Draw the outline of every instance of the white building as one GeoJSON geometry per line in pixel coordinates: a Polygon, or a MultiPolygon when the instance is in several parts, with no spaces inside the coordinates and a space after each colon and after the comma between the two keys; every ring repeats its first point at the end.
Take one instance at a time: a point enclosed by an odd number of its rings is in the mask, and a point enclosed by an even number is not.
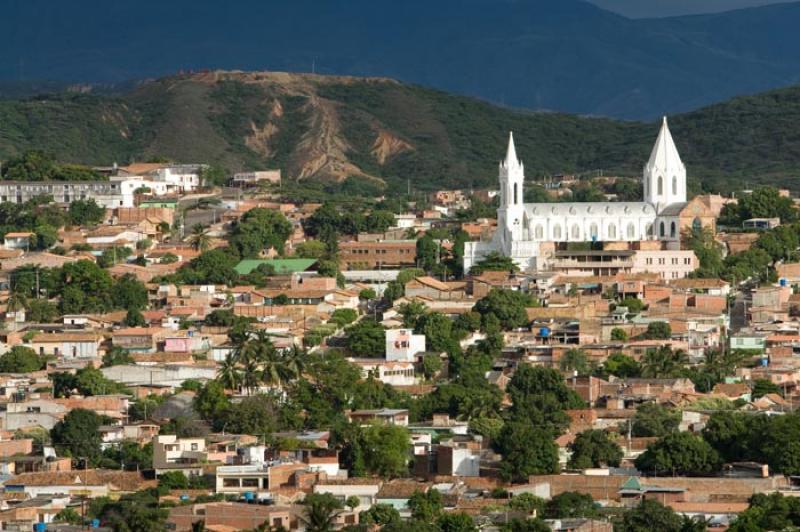
{"type": "Polygon", "coordinates": [[[498,252],[513,259],[523,270],[540,270],[541,243],[657,240],[671,242],[679,241],[679,213],[686,201],[686,171],[664,118],[658,138],[643,172],[644,202],[523,203],[524,165],[517,157],[512,133],[510,137],[506,158],[500,163],[499,174],[501,203],[498,212],[498,226],[492,242],[467,242],[464,253],[464,267],[466,272],[490,252],[498,252]]]}
{"type": "Polygon", "coordinates": [[[425,352],[426,343],[425,335],[413,334],[412,330],[408,329],[394,329],[386,331],[386,360],[391,361],[414,361],[417,354],[425,352]]]}

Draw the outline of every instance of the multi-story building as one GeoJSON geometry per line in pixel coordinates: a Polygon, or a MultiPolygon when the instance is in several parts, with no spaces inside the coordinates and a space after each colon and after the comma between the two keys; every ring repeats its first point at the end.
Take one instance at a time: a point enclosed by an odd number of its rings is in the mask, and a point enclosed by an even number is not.
{"type": "Polygon", "coordinates": [[[134,201],[133,188],[126,186],[127,181],[75,181],[71,182],[51,181],[5,181],[0,183],[0,202],[24,203],[38,196],[52,196],[55,203],[69,205],[72,201],[93,199],[97,204],[106,208],[123,207],[134,207],[134,201]]]}
{"type": "Polygon", "coordinates": [[[171,471],[182,471],[188,474],[202,474],[202,463],[207,458],[206,443],[204,438],[179,438],[175,435],[159,435],[153,441],[153,467],[157,475],[171,471]]]}
{"type": "Polygon", "coordinates": [[[343,269],[352,270],[385,268],[414,267],[416,259],[416,240],[382,240],[384,241],[363,242],[357,241],[339,243],[340,261],[343,269]]]}
{"type": "Polygon", "coordinates": [[[426,340],[425,335],[419,334],[413,334],[413,331],[408,329],[394,329],[386,331],[386,360],[391,361],[402,361],[413,362],[418,354],[424,352],[426,347],[426,340]]]}

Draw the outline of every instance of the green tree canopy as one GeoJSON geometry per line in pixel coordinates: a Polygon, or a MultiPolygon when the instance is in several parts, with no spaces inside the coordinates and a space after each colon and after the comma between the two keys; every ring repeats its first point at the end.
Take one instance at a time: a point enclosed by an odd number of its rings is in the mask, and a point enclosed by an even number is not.
{"type": "Polygon", "coordinates": [[[23,346],[13,346],[10,350],[0,357],[0,372],[5,373],[29,373],[43,369],[45,365],[45,359],[37,354],[33,349],[23,346]]]}
{"type": "Polygon", "coordinates": [[[664,475],[707,475],[716,471],[720,465],[720,459],[718,453],[702,437],[686,432],[674,432],[668,434],[649,446],[645,452],[636,459],[635,464],[638,469],[649,474],[664,475]]]}
{"type": "Polygon", "coordinates": [[[569,446],[571,456],[568,462],[568,467],[576,469],[584,469],[608,466],[618,467],[623,456],[622,450],[615,440],[605,430],[586,430],[576,435],[575,439],[569,446]]]}

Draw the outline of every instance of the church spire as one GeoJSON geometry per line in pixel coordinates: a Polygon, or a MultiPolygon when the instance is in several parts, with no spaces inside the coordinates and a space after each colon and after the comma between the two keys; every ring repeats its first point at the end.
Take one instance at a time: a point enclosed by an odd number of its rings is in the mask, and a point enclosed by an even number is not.
{"type": "Polygon", "coordinates": [[[509,132],[509,140],[506,157],[503,165],[507,168],[514,168],[520,165],[520,163],[517,157],[513,135],[513,132],[509,132]]]}
{"type": "Polygon", "coordinates": [[[669,129],[666,115],[664,116],[659,134],[650,156],[648,167],[652,169],[660,169],[665,172],[668,169],[679,168],[683,166],[681,159],[669,129]]]}

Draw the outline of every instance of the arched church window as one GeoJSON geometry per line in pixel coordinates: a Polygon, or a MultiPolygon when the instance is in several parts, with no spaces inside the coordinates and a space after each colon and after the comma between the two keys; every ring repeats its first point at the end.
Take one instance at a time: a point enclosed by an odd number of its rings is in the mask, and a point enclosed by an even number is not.
{"type": "Polygon", "coordinates": [[[677,177],[674,176],[672,182],[672,193],[673,195],[677,195],[678,193],[678,182],[677,177]]]}
{"type": "Polygon", "coordinates": [[[676,236],[676,224],[674,221],[671,223],[670,230],[670,236],[673,238],[677,237],[676,236]]]}
{"type": "Polygon", "coordinates": [[[636,231],[635,226],[631,221],[627,226],[627,238],[631,240],[635,238],[635,233],[636,231]]]}
{"type": "Polygon", "coordinates": [[[646,229],[646,233],[648,237],[654,237],[655,235],[654,227],[653,224],[648,224],[646,229]]]}
{"type": "Polygon", "coordinates": [[[662,196],[663,192],[663,180],[662,176],[659,176],[657,182],[657,194],[662,196]]]}
{"type": "Polygon", "coordinates": [[[695,217],[692,222],[692,227],[693,231],[701,231],[702,229],[702,222],[699,217],[695,217]]]}
{"type": "Polygon", "coordinates": [[[660,224],[659,233],[660,237],[665,237],[666,235],[664,222],[661,222],[660,224]]]}
{"type": "Polygon", "coordinates": [[[538,239],[543,239],[543,227],[541,224],[537,224],[535,228],[535,238],[538,239]]]}
{"type": "Polygon", "coordinates": [[[593,223],[590,226],[590,237],[594,240],[598,239],[598,228],[597,224],[593,223]]]}
{"type": "Polygon", "coordinates": [[[561,240],[562,236],[562,231],[561,226],[557,224],[557,225],[554,226],[553,231],[553,236],[554,240],[558,241],[561,240]]]}
{"type": "Polygon", "coordinates": [[[518,185],[516,182],[513,186],[513,204],[516,205],[518,204],[518,185]]]}
{"type": "Polygon", "coordinates": [[[576,240],[580,239],[580,227],[576,224],[575,223],[572,227],[572,238],[576,240]]]}
{"type": "Polygon", "coordinates": [[[612,224],[611,223],[608,227],[608,235],[609,239],[616,239],[617,237],[617,230],[616,225],[612,224]]]}

